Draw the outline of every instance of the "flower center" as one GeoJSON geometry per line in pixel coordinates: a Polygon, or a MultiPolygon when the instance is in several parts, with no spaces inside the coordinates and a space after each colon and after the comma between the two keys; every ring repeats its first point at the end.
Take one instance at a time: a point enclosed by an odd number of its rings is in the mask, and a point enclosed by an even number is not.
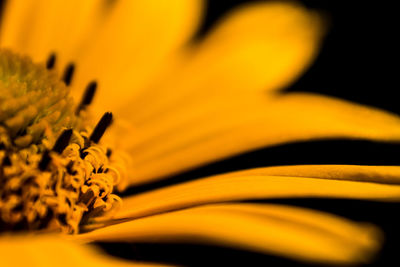
{"type": "Polygon", "coordinates": [[[81,226],[100,222],[109,218],[121,204],[120,198],[112,192],[121,181],[124,164],[109,147],[98,143],[112,121],[112,113],[106,113],[95,127],[91,128],[87,107],[92,99],[97,86],[95,82],[90,83],[80,104],[75,106],[69,94],[69,84],[73,76],[74,66],[69,64],[61,80],[54,69],[55,55],[51,55],[46,65],[34,64],[29,58],[16,55],[8,51],[0,51],[0,229],[7,231],[16,230],[55,230],[67,233],[78,233],[81,226]]]}

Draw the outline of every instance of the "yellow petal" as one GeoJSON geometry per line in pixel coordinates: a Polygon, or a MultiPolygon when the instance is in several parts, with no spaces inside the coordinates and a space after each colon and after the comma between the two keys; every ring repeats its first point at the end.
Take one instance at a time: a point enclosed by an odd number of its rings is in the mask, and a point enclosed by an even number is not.
{"type": "Polygon", "coordinates": [[[96,230],[87,234],[79,235],[78,239],[87,241],[150,242],[182,242],[214,244],[250,250],[264,253],[275,254],[301,260],[311,261],[322,263],[333,263],[337,264],[366,262],[379,247],[380,239],[380,233],[375,227],[352,222],[343,218],[320,212],[280,205],[232,204],[205,206],[143,218],[96,230]]]}
{"type": "Polygon", "coordinates": [[[89,36],[88,31],[92,30],[94,25],[98,22],[99,17],[105,13],[105,1],[89,0],[68,0],[70,1],[56,0],[51,1],[43,0],[11,0],[6,2],[6,6],[1,26],[1,47],[6,47],[20,53],[30,55],[36,62],[45,61],[51,52],[56,52],[59,67],[65,67],[61,65],[70,59],[72,51],[78,47],[89,36]]]}
{"type": "Polygon", "coordinates": [[[162,266],[152,264],[136,263],[129,261],[125,261],[110,257],[90,246],[84,245],[80,245],[74,242],[64,240],[60,237],[52,236],[35,236],[31,235],[27,236],[14,235],[0,236],[0,248],[1,266],[7,267],[12,266],[52,267],[56,266],[63,267],[108,267],[149,266],[162,266]]]}
{"type": "Polygon", "coordinates": [[[130,133],[130,138],[125,141],[131,153],[135,171],[132,177],[131,183],[135,184],[149,181],[187,169],[254,149],[286,143],[326,138],[341,138],[364,139],[383,141],[400,141],[400,120],[398,116],[375,109],[332,98],[305,93],[292,93],[285,95],[279,95],[267,97],[262,95],[243,97],[241,101],[230,102],[226,103],[221,100],[220,105],[187,108],[179,113],[159,119],[154,118],[149,125],[134,127],[134,132],[130,133]]]}
{"type": "MultiPolygon", "coordinates": [[[[353,181],[358,174],[349,168],[340,175],[330,174],[325,171],[315,175],[320,178],[290,176],[290,171],[271,171],[267,168],[209,177],[163,188],[123,199],[123,207],[116,217],[121,218],[131,217],[135,218],[206,204],[233,201],[293,197],[291,198],[314,197],[360,199],[383,201],[400,201],[400,186],[377,183],[371,181],[378,180],[379,176],[375,179],[367,178],[368,167],[361,172],[365,174],[365,180],[372,182],[364,182],[340,180],[333,180],[332,176],[338,179],[346,179],[343,174],[350,175],[346,178],[353,181]],[[284,176],[272,176],[278,173],[284,176]]],[[[380,173],[380,178],[388,172],[393,173],[398,172],[383,168],[377,168],[374,173],[380,173]]],[[[313,174],[312,170],[306,171],[307,167],[303,167],[302,175],[313,174]]]]}
{"type": "Polygon", "coordinates": [[[400,184],[400,166],[373,166],[351,165],[294,165],[292,166],[278,166],[257,168],[246,170],[220,175],[221,176],[227,176],[231,177],[236,176],[257,175],[280,176],[306,177],[313,178],[330,179],[339,180],[358,181],[379,183],[392,184],[400,184]]]}
{"type": "Polygon", "coordinates": [[[306,69],[317,53],[322,30],[320,16],[296,4],[270,2],[248,5],[238,9],[223,20],[207,38],[190,49],[186,64],[167,81],[161,81],[158,85],[143,93],[140,98],[131,100],[126,108],[126,114],[136,114],[130,119],[135,122],[148,120],[150,116],[162,116],[163,112],[183,105],[190,106],[199,103],[206,106],[213,95],[223,95],[229,102],[229,98],[241,92],[251,93],[271,91],[281,89],[291,83],[306,69]]]}
{"type": "Polygon", "coordinates": [[[92,39],[90,48],[77,58],[79,67],[76,78],[75,84],[77,91],[82,90],[90,79],[97,79],[101,88],[94,104],[103,110],[108,109],[115,111],[115,108],[129,100],[139,89],[143,89],[150,80],[155,78],[155,74],[162,69],[171,55],[189,39],[196,29],[201,17],[203,0],[134,0],[120,0],[97,37],[92,39]]]}

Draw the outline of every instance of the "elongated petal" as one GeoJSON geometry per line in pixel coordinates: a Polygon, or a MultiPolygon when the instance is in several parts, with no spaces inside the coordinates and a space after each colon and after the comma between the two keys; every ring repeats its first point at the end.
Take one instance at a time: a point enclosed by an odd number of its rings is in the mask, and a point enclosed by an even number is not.
{"type": "Polygon", "coordinates": [[[366,225],[358,224],[336,216],[310,210],[279,205],[231,204],[224,205],[213,205],[174,212],[159,215],[135,220],[108,227],[78,236],[82,240],[137,242],[182,242],[214,244],[240,248],[266,253],[270,253],[302,260],[336,264],[364,262],[378,249],[380,236],[376,228],[366,225]]]}
{"type": "Polygon", "coordinates": [[[62,64],[71,59],[71,53],[86,40],[85,38],[90,37],[89,31],[93,29],[97,24],[106,11],[107,6],[104,1],[90,0],[85,1],[77,0],[68,0],[70,1],[56,0],[51,1],[43,0],[11,0],[6,2],[6,6],[3,19],[1,25],[1,47],[6,47],[11,49],[16,52],[29,55],[36,61],[45,61],[50,53],[56,52],[59,66],[63,68],[62,64]]]}
{"type": "Polygon", "coordinates": [[[21,266],[44,267],[52,267],[56,266],[63,267],[107,267],[150,266],[161,266],[161,265],[138,263],[120,260],[115,258],[109,257],[90,246],[82,245],[69,241],[63,240],[62,237],[52,236],[21,236],[17,235],[13,236],[0,236],[0,244],[1,266],[21,266]]]}
{"type": "MultiPolygon", "coordinates": [[[[316,178],[289,176],[272,176],[274,172],[268,173],[268,168],[259,170],[251,170],[247,172],[227,174],[227,175],[214,176],[167,187],[138,195],[125,198],[123,202],[123,208],[116,216],[122,218],[131,217],[136,218],[155,214],[204,204],[257,199],[314,197],[359,199],[363,199],[383,201],[400,201],[400,186],[369,182],[364,182],[340,180],[333,180],[332,177],[347,179],[342,175],[327,174],[326,171],[318,174],[316,178]]],[[[348,180],[355,180],[358,174],[349,172],[348,180]]],[[[382,169],[381,177],[386,174],[386,169],[382,169]]],[[[304,171],[302,175],[311,174],[311,171],[304,171]]],[[[366,180],[376,180],[380,177],[373,179],[366,177],[366,180]]],[[[288,171],[283,175],[291,174],[288,171]]],[[[367,170],[362,171],[365,174],[367,170]]],[[[376,172],[380,172],[377,168],[376,172]]]]}
{"type": "Polygon", "coordinates": [[[145,91],[139,99],[132,99],[126,109],[127,114],[136,114],[130,119],[134,122],[150,120],[150,116],[162,116],[165,111],[201,103],[205,107],[214,95],[222,95],[227,102],[241,93],[267,92],[281,89],[291,83],[306,69],[318,51],[322,28],[320,17],[315,13],[295,4],[275,2],[248,5],[237,9],[219,23],[207,38],[190,49],[186,64],[169,79],[161,82],[151,90],[145,91]]]}
{"type": "Polygon", "coordinates": [[[398,116],[375,109],[332,98],[305,93],[294,93],[290,94],[266,97],[261,95],[250,97],[243,96],[241,101],[234,103],[227,104],[221,101],[220,107],[209,108],[205,106],[203,110],[199,107],[187,110],[160,120],[154,119],[153,124],[135,128],[130,139],[126,140],[131,152],[135,171],[131,183],[140,183],[152,180],[213,161],[258,148],[292,142],[326,138],[341,138],[364,139],[383,141],[400,141],[400,120],[398,116]]]}
{"type": "Polygon", "coordinates": [[[120,0],[109,17],[98,36],[91,41],[89,49],[77,59],[79,66],[77,73],[75,86],[78,91],[84,88],[89,79],[97,79],[101,88],[94,104],[103,110],[108,109],[115,111],[115,108],[129,100],[131,96],[136,94],[139,89],[143,89],[149,81],[156,78],[156,73],[166,65],[173,64],[168,62],[171,57],[193,34],[201,18],[203,0],[140,0],[136,1],[126,0],[120,0]]]}
{"type": "Polygon", "coordinates": [[[254,175],[282,176],[303,177],[339,180],[357,181],[390,184],[400,184],[400,166],[374,166],[352,165],[294,165],[292,166],[278,166],[259,168],[252,169],[234,172],[221,175],[226,177],[254,175]]]}

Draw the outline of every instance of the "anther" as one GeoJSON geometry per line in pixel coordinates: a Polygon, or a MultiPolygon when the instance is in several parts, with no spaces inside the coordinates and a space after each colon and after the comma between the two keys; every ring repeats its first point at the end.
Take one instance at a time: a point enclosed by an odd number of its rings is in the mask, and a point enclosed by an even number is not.
{"type": "MultiPolygon", "coordinates": [[[[69,143],[72,135],[72,129],[66,129],[68,130],[64,130],[62,134],[60,135],[56,141],[55,145],[53,146],[52,151],[57,152],[55,153],[61,154],[66,147],[69,143]]],[[[43,154],[38,166],[41,171],[46,171],[47,167],[51,160],[50,153],[47,149],[43,154]]]]}
{"type": "Polygon", "coordinates": [[[112,150],[109,148],[108,147],[106,151],[106,155],[109,159],[112,154],[112,150]]]}
{"type": "Polygon", "coordinates": [[[80,111],[84,109],[89,105],[90,105],[94,97],[97,87],[97,82],[95,81],[91,81],[86,88],[85,92],[79,105],[76,110],[76,115],[78,115],[80,111]]]}
{"type": "Polygon", "coordinates": [[[43,154],[41,159],[38,165],[38,167],[41,171],[45,171],[47,168],[47,167],[50,162],[51,158],[48,150],[45,150],[43,154]]]}
{"type": "Polygon", "coordinates": [[[61,154],[63,151],[68,145],[72,135],[73,131],[72,129],[66,129],[68,130],[64,130],[62,134],[60,135],[56,141],[55,145],[54,145],[52,150],[57,153],[61,154]]]}
{"type": "Polygon", "coordinates": [[[50,54],[50,55],[46,63],[46,68],[48,69],[52,69],[54,66],[56,61],[56,57],[55,53],[54,53],[50,54]]]}
{"type": "Polygon", "coordinates": [[[110,112],[106,112],[102,117],[96,126],[91,135],[89,139],[95,143],[98,143],[101,138],[105,132],[112,122],[112,113],[110,112]]]}
{"type": "Polygon", "coordinates": [[[66,68],[64,72],[63,78],[62,78],[65,83],[67,86],[71,84],[71,83],[75,68],[75,65],[72,63],[70,63],[66,68]]]}

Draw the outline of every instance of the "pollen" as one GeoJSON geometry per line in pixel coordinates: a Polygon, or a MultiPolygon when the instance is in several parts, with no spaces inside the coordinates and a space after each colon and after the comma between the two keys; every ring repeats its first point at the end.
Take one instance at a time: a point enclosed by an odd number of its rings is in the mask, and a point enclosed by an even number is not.
{"type": "Polygon", "coordinates": [[[113,148],[101,143],[101,139],[112,122],[112,113],[106,112],[97,124],[92,124],[88,108],[97,86],[97,82],[90,82],[82,101],[76,106],[69,94],[70,89],[69,85],[73,77],[74,65],[69,64],[61,78],[55,69],[55,54],[51,55],[47,63],[37,64],[27,57],[23,57],[6,50],[0,50],[0,230],[5,231],[58,231],[69,234],[78,233],[82,227],[109,219],[121,205],[121,200],[114,192],[124,184],[125,161],[113,148]]]}

